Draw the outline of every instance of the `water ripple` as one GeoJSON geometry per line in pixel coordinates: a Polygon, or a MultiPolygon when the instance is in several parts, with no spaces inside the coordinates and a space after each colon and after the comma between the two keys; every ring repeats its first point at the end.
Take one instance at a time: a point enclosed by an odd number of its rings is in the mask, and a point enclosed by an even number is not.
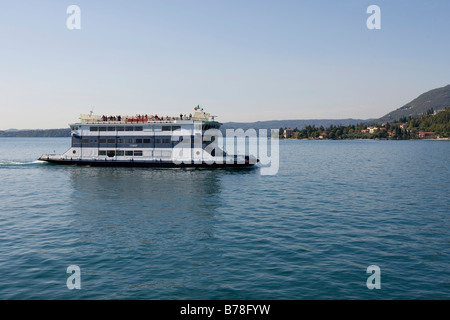
{"type": "Polygon", "coordinates": [[[421,141],[282,141],[280,172],[275,176],[261,176],[258,170],[157,170],[133,168],[91,168],[44,165],[34,160],[48,148],[61,150],[67,147],[68,139],[5,139],[0,146],[0,177],[2,184],[0,191],[0,275],[0,298],[5,299],[446,299],[450,298],[449,245],[449,168],[450,144],[421,141]],[[366,268],[373,263],[381,268],[382,290],[368,290],[366,268]],[[82,290],[68,290],[66,267],[73,264],[81,267],[82,290]],[[27,149],[21,155],[20,145],[27,149]]]}

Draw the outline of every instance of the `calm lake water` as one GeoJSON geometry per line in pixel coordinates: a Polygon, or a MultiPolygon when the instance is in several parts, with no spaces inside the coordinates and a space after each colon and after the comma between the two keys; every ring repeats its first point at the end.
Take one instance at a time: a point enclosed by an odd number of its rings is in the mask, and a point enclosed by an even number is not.
{"type": "Polygon", "coordinates": [[[450,141],[280,141],[280,169],[276,176],[262,176],[258,168],[250,170],[99,168],[49,165],[35,161],[42,153],[65,152],[71,143],[69,138],[0,138],[0,299],[346,299],[450,299],[450,141]],[[69,265],[78,265],[81,271],[81,290],[69,290],[66,285],[69,265]],[[369,290],[366,284],[369,265],[379,265],[381,289],[369,290]]]}

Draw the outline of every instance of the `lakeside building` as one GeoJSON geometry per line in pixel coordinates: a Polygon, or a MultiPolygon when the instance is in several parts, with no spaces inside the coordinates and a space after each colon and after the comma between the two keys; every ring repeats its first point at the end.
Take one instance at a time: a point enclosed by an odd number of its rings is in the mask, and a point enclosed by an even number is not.
{"type": "Polygon", "coordinates": [[[288,128],[284,130],[284,138],[291,138],[293,135],[293,129],[288,128]]]}
{"type": "Polygon", "coordinates": [[[434,136],[434,132],[429,132],[419,131],[419,138],[433,138],[434,136]]]}

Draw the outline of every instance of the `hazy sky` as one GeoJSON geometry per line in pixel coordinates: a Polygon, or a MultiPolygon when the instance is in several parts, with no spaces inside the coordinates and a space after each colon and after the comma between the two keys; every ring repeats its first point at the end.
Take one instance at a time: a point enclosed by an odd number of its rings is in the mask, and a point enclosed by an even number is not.
{"type": "Polygon", "coordinates": [[[358,118],[363,119],[379,117],[401,106],[424,92],[450,83],[450,1],[378,0],[306,0],[151,0],[145,1],[79,0],[1,1],[0,9],[0,130],[11,128],[63,128],[94,108],[94,113],[112,115],[145,113],[163,115],[189,114],[198,103],[221,122],[291,119],[334,118],[358,118]],[[366,25],[368,6],[373,4],[381,7],[381,30],[369,30],[366,25]],[[65,24],[69,16],[66,12],[69,5],[78,5],[81,10],[81,30],[69,30],[65,24]]]}

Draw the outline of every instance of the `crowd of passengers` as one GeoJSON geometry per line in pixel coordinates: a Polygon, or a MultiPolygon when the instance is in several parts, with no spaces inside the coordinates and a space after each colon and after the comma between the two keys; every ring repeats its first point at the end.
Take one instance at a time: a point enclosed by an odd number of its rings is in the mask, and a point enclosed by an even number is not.
{"type": "Polygon", "coordinates": [[[102,121],[123,121],[130,122],[128,121],[134,122],[134,121],[138,122],[157,121],[183,120],[192,120],[192,114],[189,114],[189,116],[181,114],[180,115],[179,117],[172,117],[166,116],[160,117],[157,115],[146,115],[148,114],[142,115],[139,114],[133,117],[127,116],[123,117],[119,115],[120,116],[107,116],[103,115],[101,118],[102,121]]]}

